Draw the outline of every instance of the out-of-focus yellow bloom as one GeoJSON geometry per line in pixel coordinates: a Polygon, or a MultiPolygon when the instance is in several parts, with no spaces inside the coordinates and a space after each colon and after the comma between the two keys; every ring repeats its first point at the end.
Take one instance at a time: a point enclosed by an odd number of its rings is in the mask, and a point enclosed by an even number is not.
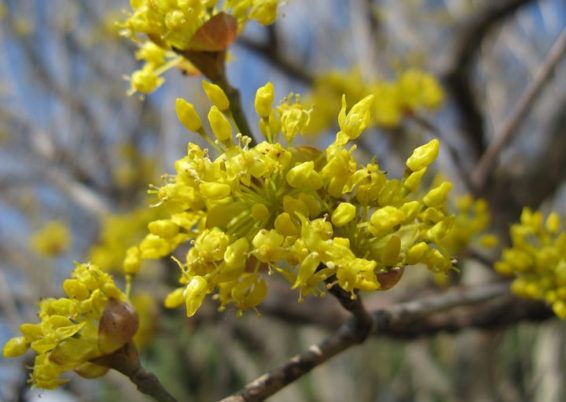
{"type": "Polygon", "coordinates": [[[22,336],[10,339],[3,348],[3,357],[18,357],[31,348],[36,354],[35,361],[30,381],[36,387],[52,389],[67,381],[60,376],[67,371],[75,371],[79,374],[90,378],[102,375],[109,369],[95,364],[93,360],[102,356],[113,353],[131,340],[137,328],[137,318],[134,311],[125,302],[126,298],[107,273],[102,272],[98,267],[87,264],[79,264],[74,270],[71,277],[64,282],[63,287],[67,297],[56,299],[50,298],[42,300],[39,305],[39,324],[25,323],[20,326],[22,336]],[[116,315],[120,315],[120,320],[115,320],[116,315]]]}
{"type": "Polygon", "coordinates": [[[448,232],[441,241],[442,246],[446,248],[450,254],[456,256],[465,249],[477,242],[482,248],[493,248],[498,244],[498,240],[496,236],[486,232],[491,220],[487,202],[482,199],[473,199],[471,195],[466,195],[457,197],[454,214],[455,218],[448,232]]]}
{"type": "Polygon", "coordinates": [[[313,91],[307,98],[307,103],[316,106],[315,111],[312,115],[309,127],[309,132],[318,133],[332,126],[335,122],[335,117],[341,106],[340,99],[344,93],[349,101],[357,102],[369,95],[374,95],[370,124],[386,128],[393,128],[398,126],[405,117],[417,112],[437,110],[442,104],[444,99],[444,93],[438,82],[432,75],[417,69],[408,69],[400,73],[395,81],[377,80],[365,83],[358,71],[342,72],[334,71],[322,74],[316,78],[313,91]]]}
{"type": "Polygon", "coordinates": [[[157,329],[159,317],[159,307],[154,297],[148,293],[140,293],[135,295],[131,299],[131,303],[138,315],[139,319],[139,327],[133,339],[136,345],[139,349],[143,349],[150,343],[154,336],[157,329]]]}
{"type": "Polygon", "coordinates": [[[533,212],[526,207],[522,212],[520,222],[512,226],[510,232],[513,246],[503,251],[501,260],[496,263],[495,267],[498,272],[505,275],[511,275],[515,277],[511,288],[514,293],[520,296],[533,299],[543,300],[552,306],[554,312],[560,319],[566,319],[566,233],[561,225],[559,215],[553,212],[545,220],[541,212],[533,212]]]}
{"type": "Polygon", "coordinates": [[[451,257],[439,243],[454,222],[445,208],[446,197],[451,187],[447,181],[422,192],[416,192],[421,178],[438,154],[439,142],[435,140],[418,148],[409,159],[405,177],[391,180],[374,162],[363,165],[354,157],[352,139],[357,138],[370,122],[370,110],[373,106],[373,96],[367,96],[348,110],[344,104],[339,116],[340,132],[325,150],[293,145],[294,136],[304,133],[310,114],[298,98],[273,107],[273,87],[269,84],[258,90],[255,105],[261,118],[259,124],[266,141],[250,147],[251,140],[239,134],[234,138],[225,112],[213,105],[209,112],[212,134],[201,126],[199,134],[206,136],[219,154],[215,157],[195,144],[189,144],[186,156],[175,163],[176,176],[168,176],[167,181],[157,192],[160,206],[172,216],[149,223],[150,232],[140,244],[141,258],[153,258],[169,253],[179,245],[179,235],[194,239],[184,261],[180,262],[180,286],[164,300],[167,307],[185,306],[189,317],[196,313],[207,295],[213,295],[223,309],[232,303],[239,311],[257,306],[266,295],[267,285],[263,277],[266,271],[280,273],[303,296],[310,293],[325,294],[326,281],[333,276],[333,283],[352,293],[361,290],[370,291],[392,286],[396,281],[387,280],[382,286],[379,279],[391,272],[399,279],[405,265],[423,263],[433,272],[446,272],[452,268],[451,257]],[[177,228],[175,218],[181,214],[192,216],[191,225],[177,228]],[[285,138],[285,145],[277,141],[281,136],[285,138]]]}
{"type": "Polygon", "coordinates": [[[61,221],[52,221],[48,223],[31,236],[31,247],[38,255],[46,257],[57,257],[67,251],[71,243],[70,232],[67,224],[61,221]]]}
{"type": "Polygon", "coordinates": [[[112,214],[107,216],[102,220],[99,241],[90,249],[90,261],[104,271],[117,272],[121,271],[123,265],[128,266],[127,271],[131,272],[137,270],[141,261],[136,262],[139,252],[137,247],[132,247],[137,245],[147,232],[147,225],[154,220],[161,216],[159,208],[150,208],[145,207],[135,209],[129,212],[112,214]]]}

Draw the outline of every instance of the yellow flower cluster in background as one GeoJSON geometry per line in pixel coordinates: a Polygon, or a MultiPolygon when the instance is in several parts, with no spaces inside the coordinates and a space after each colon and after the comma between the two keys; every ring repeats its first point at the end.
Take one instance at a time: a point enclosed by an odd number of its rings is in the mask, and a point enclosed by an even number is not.
{"type": "Polygon", "coordinates": [[[405,116],[412,114],[416,112],[437,110],[441,106],[444,99],[444,93],[436,78],[424,71],[412,68],[401,72],[395,81],[378,80],[371,82],[365,82],[358,71],[354,70],[346,73],[334,71],[317,76],[312,93],[308,96],[308,103],[316,106],[309,128],[309,132],[316,133],[333,126],[335,116],[340,107],[340,101],[342,94],[346,94],[348,100],[357,101],[370,94],[375,95],[375,100],[372,124],[387,128],[393,128],[399,125],[405,116]]]}
{"type": "Polygon", "coordinates": [[[357,290],[371,291],[390,286],[379,282],[379,275],[408,265],[425,263],[432,272],[446,272],[452,268],[451,258],[437,245],[450,230],[454,218],[447,213],[445,203],[452,184],[445,182],[419,193],[420,182],[439,151],[439,140],[434,140],[416,149],[406,162],[406,173],[402,179],[389,179],[376,162],[361,164],[356,158],[353,142],[370,123],[376,97],[366,96],[348,111],[344,98],[338,117],[339,131],[333,143],[323,150],[310,147],[292,145],[295,135],[304,134],[312,112],[292,97],[273,108],[274,86],[269,83],[257,91],[255,107],[260,118],[259,127],[266,140],[251,147],[251,139],[234,132],[226,98],[218,87],[206,91],[212,104],[208,116],[212,134],[208,134],[193,106],[182,99],[177,100],[177,114],[184,126],[207,139],[218,155],[213,159],[208,150],[192,143],[188,145],[187,155],[175,163],[176,175],[157,191],[162,206],[171,216],[149,224],[150,233],[138,248],[140,256],[161,256],[175,249],[183,239],[192,238],[192,246],[180,265],[182,286],[171,293],[165,301],[167,307],[186,306],[188,316],[195,314],[207,294],[214,293],[222,308],[233,303],[239,311],[254,307],[262,301],[268,291],[264,273],[280,273],[302,296],[310,293],[324,294],[328,285],[337,284],[354,297],[357,290]]]}
{"type": "Polygon", "coordinates": [[[69,229],[66,223],[61,221],[55,220],[57,221],[51,221],[46,224],[39,230],[32,235],[30,243],[31,249],[40,256],[53,258],[59,256],[68,250],[71,242],[69,229]]]}
{"type": "Polygon", "coordinates": [[[132,0],[130,4],[132,9],[128,19],[121,24],[123,34],[133,40],[142,44],[136,58],[145,62],[143,67],[131,75],[131,92],[151,93],[165,81],[161,76],[166,70],[183,63],[190,69],[194,69],[183,57],[178,55],[178,51],[224,51],[249,20],[253,20],[265,25],[273,23],[277,17],[278,0],[132,0]]]}
{"type": "Polygon", "coordinates": [[[112,214],[107,216],[102,220],[100,233],[98,242],[90,249],[90,261],[104,271],[113,272],[121,272],[127,250],[131,247],[139,243],[147,233],[147,225],[163,214],[159,208],[148,208],[144,203],[144,206],[128,212],[112,214]]]}
{"type": "Polygon", "coordinates": [[[112,353],[128,342],[135,331],[135,325],[120,333],[106,333],[98,327],[109,302],[121,304],[125,301],[125,296],[115,284],[110,276],[95,266],[87,264],[80,264],[75,269],[70,279],[64,280],[63,287],[67,297],[55,299],[51,298],[43,299],[39,305],[39,324],[25,323],[20,326],[22,336],[13,338],[3,347],[3,356],[8,358],[22,355],[30,348],[37,354],[30,380],[34,386],[49,389],[54,388],[67,381],[60,376],[67,371],[73,371],[88,378],[96,377],[104,374],[108,368],[92,363],[91,360],[112,353]]]}
{"type": "Polygon", "coordinates": [[[456,255],[465,249],[477,240],[480,246],[486,248],[492,248],[496,246],[498,241],[495,235],[487,233],[486,232],[491,220],[487,202],[482,199],[473,199],[471,195],[465,195],[456,198],[456,207],[454,223],[448,235],[443,239],[441,243],[451,255],[456,255]]]}
{"type": "Polygon", "coordinates": [[[510,230],[512,246],[503,251],[501,260],[496,263],[495,267],[498,272],[505,275],[513,275],[515,278],[512,284],[512,291],[516,294],[523,297],[545,301],[551,305],[556,315],[562,319],[566,319],[566,233],[561,226],[560,219],[557,213],[551,213],[545,220],[541,212],[533,212],[527,208],[522,211],[520,223],[514,224],[510,230]]]}

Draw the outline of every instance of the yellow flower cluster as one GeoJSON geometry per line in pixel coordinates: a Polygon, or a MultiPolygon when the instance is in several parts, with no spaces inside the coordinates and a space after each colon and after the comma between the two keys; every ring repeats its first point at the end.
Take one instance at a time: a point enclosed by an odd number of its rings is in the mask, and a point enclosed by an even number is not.
{"type": "Polygon", "coordinates": [[[399,77],[394,81],[377,80],[366,84],[357,70],[346,73],[334,71],[321,75],[316,79],[313,91],[309,98],[309,103],[316,105],[316,110],[313,114],[309,131],[317,133],[331,126],[334,122],[334,117],[339,109],[341,94],[346,94],[348,98],[357,101],[370,94],[375,95],[375,103],[372,124],[387,128],[392,128],[398,126],[404,117],[419,111],[433,111],[440,107],[444,98],[444,93],[438,82],[432,75],[417,69],[409,69],[400,73],[399,77]]]}
{"type": "Polygon", "coordinates": [[[125,296],[116,286],[111,277],[95,266],[81,263],[75,269],[70,279],[64,280],[63,287],[67,297],[58,299],[50,298],[41,301],[39,307],[39,324],[25,323],[20,326],[22,336],[10,339],[3,348],[3,356],[8,358],[22,355],[30,348],[37,354],[30,380],[37,387],[51,389],[65,382],[61,376],[64,372],[73,370],[79,374],[88,378],[96,377],[104,374],[108,368],[90,362],[94,359],[114,352],[130,340],[134,333],[136,325],[129,324],[127,329],[122,328],[120,333],[104,331],[101,323],[105,310],[111,302],[126,309],[125,296]]]}
{"type": "Polygon", "coordinates": [[[344,98],[338,118],[340,130],[326,150],[292,145],[294,137],[305,132],[311,112],[290,97],[274,108],[274,86],[269,83],[257,91],[255,108],[260,118],[259,127],[266,140],[252,147],[250,138],[234,133],[222,96],[207,92],[213,104],[208,115],[212,136],[208,135],[192,105],[180,98],[177,102],[177,113],[184,126],[208,139],[219,155],[213,159],[208,151],[193,143],[188,144],[187,155],[175,163],[176,174],[156,193],[171,217],[150,223],[150,243],[147,238],[139,247],[142,254],[161,255],[176,248],[182,235],[195,237],[181,267],[180,287],[171,293],[165,301],[167,307],[186,306],[188,316],[195,314],[207,294],[214,293],[222,308],[233,303],[239,311],[256,306],[265,296],[268,288],[263,273],[279,273],[304,295],[310,293],[323,294],[327,285],[336,284],[354,296],[356,290],[372,291],[389,287],[391,283],[380,283],[379,276],[410,264],[425,263],[433,272],[447,272],[452,266],[450,256],[438,244],[450,229],[453,218],[447,214],[445,206],[451,183],[443,182],[419,196],[418,191],[423,176],[439,152],[439,140],[434,140],[416,149],[406,162],[406,173],[402,179],[389,179],[376,162],[361,165],[356,159],[351,141],[357,138],[370,122],[375,99],[373,95],[362,99],[348,111],[344,98]],[[287,146],[278,140],[284,138],[287,146]]]}
{"type": "Polygon", "coordinates": [[[132,10],[127,20],[122,23],[123,34],[135,41],[144,41],[136,55],[137,59],[145,61],[143,68],[131,74],[131,92],[151,93],[165,81],[161,76],[166,70],[184,63],[189,69],[193,69],[188,62],[175,53],[181,51],[224,51],[249,20],[254,20],[264,25],[272,24],[277,16],[278,0],[130,0],[132,10]]]}
{"type": "Polygon", "coordinates": [[[59,221],[50,221],[39,230],[32,235],[30,243],[32,250],[42,257],[57,257],[67,251],[71,242],[69,229],[65,222],[59,221]]]}
{"type": "Polygon", "coordinates": [[[474,200],[471,195],[465,195],[457,198],[454,224],[448,235],[441,241],[441,245],[446,248],[451,255],[456,255],[470,245],[476,238],[480,246],[487,248],[491,248],[497,245],[497,238],[492,234],[484,233],[490,224],[491,218],[487,203],[484,199],[478,199],[474,200]]]}
{"type": "Polygon", "coordinates": [[[545,221],[541,212],[533,212],[527,208],[522,211],[520,223],[512,225],[510,232],[513,246],[504,250],[500,261],[496,262],[495,269],[502,274],[515,276],[512,286],[512,291],[519,296],[534,299],[544,300],[551,305],[555,313],[559,318],[566,319],[566,233],[561,226],[560,219],[557,213],[550,213],[545,221]]]}

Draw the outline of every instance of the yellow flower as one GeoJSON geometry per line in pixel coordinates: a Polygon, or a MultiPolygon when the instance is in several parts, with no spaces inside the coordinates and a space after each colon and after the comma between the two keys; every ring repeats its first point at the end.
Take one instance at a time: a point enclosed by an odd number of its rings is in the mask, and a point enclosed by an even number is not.
{"type": "Polygon", "coordinates": [[[47,257],[56,257],[68,250],[71,240],[68,226],[63,221],[53,221],[49,222],[32,236],[31,241],[31,248],[39,255],[47,257]]]}

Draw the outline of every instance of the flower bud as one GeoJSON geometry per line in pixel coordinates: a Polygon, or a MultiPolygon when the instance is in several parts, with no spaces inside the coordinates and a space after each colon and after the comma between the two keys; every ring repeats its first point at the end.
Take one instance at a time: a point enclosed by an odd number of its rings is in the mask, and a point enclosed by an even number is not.
{"type": "Polygon", "coordinates": [[[157,235],[164,238],[169,238],[174,236],[178,234],[179,230],[178,226],[170,220],[166,219],[160,219],[162,220],[157,220],[149,223],[148,226],[150,233],[157,235]]]}
{"type": "Polygon", "coordinates": [[[134,246],[127,249],[125,257],[122,264],[123,266],[124,273],[128,275],[136,275],[139,271],[142,263],[141,258],[141,252],[139,248],[134,246]]]}
{"type": "Polygon", "coordinates": [[[404,181],[404,185],[409,189],[415,193],[418,189],[421,183],[423,177],[426,172],[426,168],[422,168],[422,169],[412,172],[404,181]]]}
{"type": "Polygon", "coordinates": [[[3,351],[3,358],[11,358],[20,356],[24,354],[28,349],[28,345],[23,337],[14,337],[9,340],[4,346],[3,351]]]}
{"type": "Polygon", "coordinates": [[[546,228],[549,232],[554,233],[558,233],[560,230],[560,219],[559,215],[555,212],[553,212],[549,214],[545,223],[546,228]]]}
{"type": "Polygon", "coordinates": [[[406,166],[412,171],[415,172],[427,167],[437,158],[439,150],[440,144],[439,139],[434,139],[429,142],[415,149],[412,154],[406,162],[406,166]]]}
{"type": "Polygon", "coordinates": [[[452,184],[449,182],[443,182],[438,186],[429,191],[423,198],[423,203],[429,207],[436,207],[440,206],[445,203],[447,197],[449,193],[452,188],[452,184]]]}
{"type": "Polygon", "coordinates": [[[320,257],[318,252],[310,252],[302,262],[299,268],[297,277],[292,287],[294,289],[302,285],[306,285],[308,280],[315,274],[316,270],[320,263],[320,257]]]}
{"type": "Polygon", "coordinates": [[[314,169],[314,161],[308,161],[297,165],[291,169],[289,171],[286,176],[287,181],[290,186],[296,188],[306,190],[317,190],[323,186],[322,176],[314,169]]]}
{"type": "Polygon", "coordinates": [[[425,242],[420,242],[412,246],[408,251],[406,259],[407,264],[411,265],[416,264],[422,261],[425,257],[429,250],[430,250],[428,246],[425,242]]]}
{"type": "Polygon", "coordinates": [[[277,216],[274,223],[274,227],[276,231],[285,236],[292,236],[298,234],[298,229],[293,222],[289,213],[283,212],[277,216]]]}
{"type": "Polygon", "coordinates": [[[185,288],[181,287],[176,289],[172,292],[167,295],[164,302],[164,306],[168,308],[174,308],[178,307],[183,304],[184,300],[184,294],[185,288]]]}
{"type": "Polygon", "coordinates": [[[130,304],[113,299],[109,299],[105,307],[100,320],[98,332],[98,348],[102,354],[110,354],[119,349],[126,344],[131,341],[138,328],[138,317],[136,312],[130,304]]]}
{"type": "Polygon", "coordinates": [[[224,91],[218,85],[211,83],[207,81],[202,81],[202,86],[207,96],[214,106],[216,106],[219,110],[224,112],[228,110],[230,105],[229,101],[224,91]]]}
{"type": "Polygon", "coordinates": [[[257,90],[254,103],[255,109],[258,115],[264,119],[268,119],[270,115],[272,108],[272,104],[274,100],[274,87],[272,83],[268,82],[262,87],[257,90]]]}
{"type": "Polygon", "coordinates": [[[228,120],[220,110],[217,106],[212,106],[210,110],[208,115],[208,119],[215,137],[222,142],[230,140],[232,136],[232,128],[228,120]]]}
{"type": "Polygon", "coordinates": [[[245,263],[247,254],[250,246],[248,240],[244,237],[237,240],[228,246],[224,254],[224,260],[226,264],[229,268],[236,268],[243,265],[245,263]]]}
{"type": "Polygon", "coordinates": [[[187,317],[192,317],[196,312],[201,305],[205,297],[208,292],[208,284],[206,280],[201,276],[194,276],[189,282],[185,290],[185,302],[187,317]]]}
{"type": "Polygon", "coordinates": [[[356,215],[356,208],[353,204],[345,202],[341,202],[332,213],[331,217],[331,221],[336,227],[340,227],[345,225],[354,219],[356,215]]]}
{"type": "Polygon", "coordinates": [[[378,235],[386,233],[392,229],[396,226],[400,225],[405,219],[405,214],[399,209],[392,206],[387,206],[376,210],[372,215],[370,219],[370,230],[374,235],[378,235]]]}
{"type": "Polygon", "coordinates": [[[79,300],[83,300],[89,297],[90,293],[87,287],[77,279],[66,279],[63,283],[63,287],[65,294],[71,298],[74,298],[79,300]]]}
{"type": "Polygon", "coordinates": [[[357,138],[365,128],[369,125],[371,117],[371,111],[373,107],[375,99],[375,95],[368,95],[353,106],[350,111],[346,114],[346,100],[344,95],[342,98],[342,107],[339,114],[338,120],[340,129],[351,139],[357,138]]]}
{"type": "Polygon", "coordinates": [[[204,182],[199,185],[199,189],[203,196],[208,199],[215,200],[221,199],[225,198],[229,196],[231,192],[231,188],[228,184],[212,182],[204,182]]]}
{"type": "Polygon", "coordinates": [[[179,120],[187,130],[195,132],[199,131],[202,126],[201,120],[194,107],[192,104],[181,98],[176,98],[176,113],[179,120]]]}
{"type": "Polygon", "coordinates": [[[383,251],[382,262],[387,266],[393,266],[397,264],[399,257],[400,249],[401,245],[401,241],[399,236],[393,235],[387,242],[383,251]]]}

